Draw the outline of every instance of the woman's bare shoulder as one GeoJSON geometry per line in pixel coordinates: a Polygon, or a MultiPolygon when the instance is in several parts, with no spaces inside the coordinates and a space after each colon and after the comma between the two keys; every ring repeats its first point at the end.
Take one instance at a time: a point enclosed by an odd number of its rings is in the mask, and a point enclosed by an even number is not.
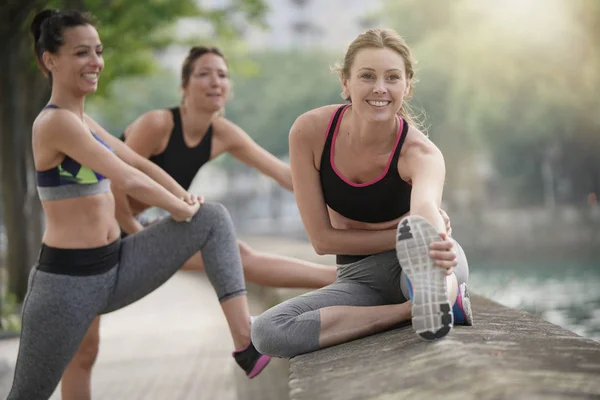
{"type": "Polygon", "coordinates": [[[173,129],[174,123],[171,111],[168,109],[156,109],[147,112],[138,117],[125,131],[125,135],[127,136],[133,132],[143,132],[144,135],[150,135],[154,137],[160,137],[165,135],[173,129]]]}
{"type": "Polygon", "coordinates": [[[436,154],[441,153],[439,149],[431,139],[420,130],[412,125],[409,125],[407,135],[404,143],[402,147],[401,154],[404,155],[409,153],[432,154],[436,154]]]}
{"type": "Polygon", "coordinates": [[[305,138],[320,138],[324,137],[335,112],[341,105],[329,105],[317,108],[306,112],[298,117],[291,128],[290,136],[299,136],[305,138]]]}
{"type": "Polygon", "coordinates": [[[32,128],[33,137],[42,138],[48,136],[54,137],[61,134],[68,135],[81,130],[84,126],[74,113],[66,109],[49,109],[41,112],[34,121],[32,128]]]}

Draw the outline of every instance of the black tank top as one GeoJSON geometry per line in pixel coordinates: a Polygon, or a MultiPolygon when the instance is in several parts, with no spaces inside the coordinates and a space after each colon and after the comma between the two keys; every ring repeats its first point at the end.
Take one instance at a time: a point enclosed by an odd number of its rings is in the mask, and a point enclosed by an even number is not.
{"type": "Polygon", "coordinates": [[[212,144],[213,128],[211,124],[201,142],[196,146],[191,148],[186,145],[184,140],[182,126],[180,111],[178,107],[170,109],[173,115],[174,126],[168,143],[164,151],[160,154],[151,156],[149,159],[164,170],[184,188],[188,189],[192,181],[199,170],[203,165],[209,161],[211,152],[212,144]]]}
{"type": "Polygon", "coordinates": [[[333,162],[333,158],[335,142],[339,129],[339,125],[343,114],[349,105],[338,108],[330,122],[320,164],[320,178],[325,202],[331,209],[348,218],[357,221],[372,223],[391,221],[409,212],[410,208],[411,186],[400,177],[397,167],[400,152],[408,131],[408,123],[401,118],[398,138],[385,171],[377,178],[369,182],[359,184],[348,181],[337,170],[333,162]]]}

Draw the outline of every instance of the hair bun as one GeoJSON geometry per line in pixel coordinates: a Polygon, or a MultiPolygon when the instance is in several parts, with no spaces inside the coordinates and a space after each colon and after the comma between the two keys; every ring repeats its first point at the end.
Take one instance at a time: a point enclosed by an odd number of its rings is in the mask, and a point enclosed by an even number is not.
{"type": "Polygon", "coordinates": [[[35,42],[37,42],[41,35],[42,26],[43,22],[53,16],[58,15],[61,11],[54,9],[46,9],[36,14],[30,26],[30,31],[34,38],[35,42]]]}

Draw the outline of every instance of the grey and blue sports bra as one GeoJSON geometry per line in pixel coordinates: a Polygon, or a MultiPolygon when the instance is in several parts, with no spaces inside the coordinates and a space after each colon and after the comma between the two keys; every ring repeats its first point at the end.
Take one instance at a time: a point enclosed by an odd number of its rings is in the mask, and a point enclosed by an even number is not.
{"type": "MultiPolygon", "coordinates": [[[[36,171],[36,179],[38,192],[39,196],[42,201],[63,199],[77,197],[89,196],[110,191],[110,181],[105,177],[65,155],[64,160],[56,167],[43,171],[36,171]]],[[[106,147],[112,151],[112,148],[96,135],[90,131],[94,138],[106,147]]],[[[58,106],[50,104],[43,109],[51,108],[58,109],[58,106]]]]}

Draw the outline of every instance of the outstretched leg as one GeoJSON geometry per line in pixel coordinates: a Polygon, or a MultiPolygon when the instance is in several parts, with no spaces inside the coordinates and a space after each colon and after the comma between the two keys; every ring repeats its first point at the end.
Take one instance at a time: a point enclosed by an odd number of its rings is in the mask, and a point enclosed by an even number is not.
{"type": "Polygon", "coordinates": [[[338,279],[334,284],[287,301],[270,309],[257,318],[252,325],[252,338],[260,352],[280,357],[290,357],[361,337],[388,329],[410,318],[411,305],[401,293],[400,282],[401,270],[394,252],[387,252],[368,257],[353,263],[338,266],[338,279]]]}
{"type": "MultiPolygon", "coordinates": [[[[242,241],[238,241],[244,273],[246,281],[263,286],[296,288],[321,288],[334,282],[336,278],[336,266],[322,265],[290,257],[256,251],[242,241]]],[[[201,252],[197,252],[181,268],[187,270],[204,270],[204,263],[201,252]]]]}
{"type": "Polygon", "coordinates": [[[410,303],[396,304],[388,304],[381,294],[364,284],[352,282],[337,282],[329,286],[286,301],[268,310],[257,318],[252,325],[252,338],[257,348],[261,353],[284,358],[288,358],[304,353],[310,352],[388,329],[409,318],[410,318],[410,303]]]}
{"type": "Polygon", "coordinates": [[[336,267],[327,265],[318,264],[290,257],[267,253],[254,250],[244,242],[239,241],[240,251],[244,268],[244,273],[247,280],[262,286],[297,288],[312,288],[317,289],[328,285],[332,283],[336,280],[336,267]]]}

